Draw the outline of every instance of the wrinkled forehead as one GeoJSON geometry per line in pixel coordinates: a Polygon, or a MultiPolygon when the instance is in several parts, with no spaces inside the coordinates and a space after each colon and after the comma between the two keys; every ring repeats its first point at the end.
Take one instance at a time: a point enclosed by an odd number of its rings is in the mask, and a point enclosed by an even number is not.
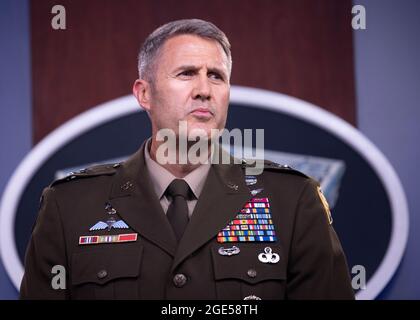
{"type": "Polygon", "coordinates": [[[166,40],[159,52],[159,64],[171,65],[186,64],[200,64],[204,63],[211,64],[212,67],[217,67],[226,69],[226,72],[229,73],[229,67],[228,58],[220,43],[215,40],[187,34],[183,34],[174,36],[166,40]]]}

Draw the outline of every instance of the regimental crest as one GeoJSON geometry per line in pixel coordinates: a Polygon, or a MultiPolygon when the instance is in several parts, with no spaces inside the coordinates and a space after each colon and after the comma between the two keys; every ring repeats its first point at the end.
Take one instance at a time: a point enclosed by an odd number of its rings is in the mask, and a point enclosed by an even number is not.
{"type": "Polygon", "coordinates": [[[248,186],[255,185],[257,182],[257,178],[255,176],[247,175],[245,178],[246,185],[248,186]]]}
{"type": "Polygon", "coordinates": [[[130,227],[122,220],[117,220],[113,217],[110,217],[110,218],[105,221],[107,222],[100,221],[98,222],[89,229],[89,231],[103,230],[107,229],[109,232],[112,228],[117,229],[127,229],[130,227]]]}

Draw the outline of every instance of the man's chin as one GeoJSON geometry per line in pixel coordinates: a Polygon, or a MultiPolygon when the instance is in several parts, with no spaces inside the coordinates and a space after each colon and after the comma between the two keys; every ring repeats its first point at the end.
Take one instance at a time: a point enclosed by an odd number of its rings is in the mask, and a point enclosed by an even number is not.
{"type": "Polygon", "coordinates": [[[207,137],[209,140],[212,136],[213,132],[217,130],[218,129],[216,125],[213,121],[209,121],[207,122],[188,122],[188,136],[198,136],[203,138],[207,137]]]}

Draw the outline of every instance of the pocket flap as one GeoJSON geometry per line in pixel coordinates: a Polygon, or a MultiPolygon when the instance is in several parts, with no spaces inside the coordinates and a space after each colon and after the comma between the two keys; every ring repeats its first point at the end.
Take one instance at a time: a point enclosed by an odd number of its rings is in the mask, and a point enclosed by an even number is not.
{"type": "Polygon", "coordinates": [[[220,243],[212,247],[212,251],[213,265],[215,280],[232,279],[239,279],[251,284],[255,284],[259,282],[270,280],[286,280],[286,265],[285,261],[282,261],[281,253],[281,249],[278,244],[270,246],[273,252],[280,255],[280,260],[276,263],[264,263],[258,260],[258,255],[264,252],[264,248],[269,246],[266,244],[254,243],[250,244],[234,243],[220,243]],[[238,247],[240,251],[239,253],[231,256],[225,255],[221,255],[219,252],[219,247],[230,248],[234,246],[238,247]]]}
{"type": "Polygon", "coordinates": [[[114,246],[109,244],[107,247],[95,248],[88,248],[88,250],[72,254],[72,269],[71,273],[73,285],[79,285],[85,283],[91,283],[104,284],[112,280],[119,278],[124,278],[137,277],[139,274],[143,248],[143,246],[135,246],[125,247],[122,245],[114,246]]]}

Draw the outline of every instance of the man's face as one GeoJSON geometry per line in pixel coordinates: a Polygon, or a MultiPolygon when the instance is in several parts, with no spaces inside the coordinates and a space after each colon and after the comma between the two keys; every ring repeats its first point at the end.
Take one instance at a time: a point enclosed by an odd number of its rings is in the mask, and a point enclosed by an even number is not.
{"type": "Polygon", "coordinates": [[[188,126],[188,134],[193,129],[204,129],[209,138],[211,129],[223,129],[226,121],[230,89],[228,63],[227,56],[218,42],[192,35],[180,35],[169,39],[163,46],[156,61],[154,81],[150,89],[149,112],[154,132],[160,129],[171,129],[178,133],[179,121],[186,121],[188,126]]]}

